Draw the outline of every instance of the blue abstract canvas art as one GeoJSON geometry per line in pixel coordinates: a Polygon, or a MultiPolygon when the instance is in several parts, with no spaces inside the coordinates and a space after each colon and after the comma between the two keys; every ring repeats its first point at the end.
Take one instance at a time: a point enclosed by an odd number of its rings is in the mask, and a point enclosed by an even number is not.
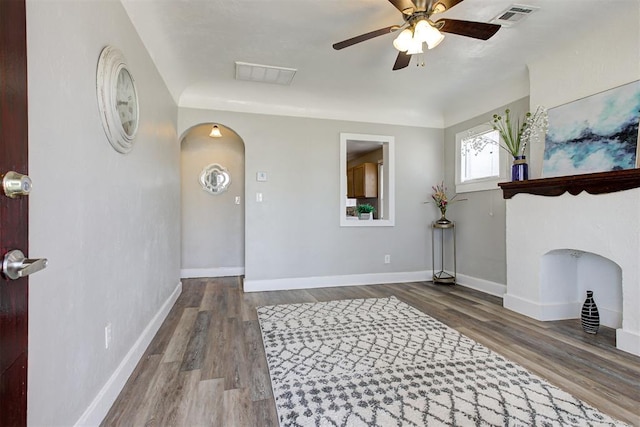
{"type": "Polygon", "coordinates": [[[638,128],[640,120],[640,81],[637,81],[566,104],[548,110],[549,126],[545,141],[542,177],[552,177],[636,168],[638,141],[638,128]]]}

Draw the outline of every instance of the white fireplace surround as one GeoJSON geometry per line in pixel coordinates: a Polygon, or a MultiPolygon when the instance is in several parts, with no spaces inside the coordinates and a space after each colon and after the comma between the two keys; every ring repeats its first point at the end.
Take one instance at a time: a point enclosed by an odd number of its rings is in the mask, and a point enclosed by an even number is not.
{"type": "Polygon", "coordinates": [[[506,201],[507,292],[504,296],[504,307],[542,321],[578,318],[586,286],[595,286],[595,296],[601,294],[603,301],[607,300],[602,315],[602,325],[616,327],[616,344],[617,348],[640,356],[640,188],[624,191],[598,195],[584,193],[574,196],[567,193],[556,197],[539,196],[521,193],[506,201]],[[562,254],[575,257],[577,262],[585,254],[594,254],[612,261],[611,266],[604,269],[593,266],[578,274],[593,276],[593,272],[606,270],[600,280],[580,285],[573,284],[577,289],[565,288],[573,281],[565,279],[573,273],[558,273],[556,256],[562,254]],[[559,275],[556,283],[550,283],[550,276],[559,275]],[[621,290],[616,278],[621,272],[621,290]],[[621,314],[618,306],[621,292],[621,314]]]}

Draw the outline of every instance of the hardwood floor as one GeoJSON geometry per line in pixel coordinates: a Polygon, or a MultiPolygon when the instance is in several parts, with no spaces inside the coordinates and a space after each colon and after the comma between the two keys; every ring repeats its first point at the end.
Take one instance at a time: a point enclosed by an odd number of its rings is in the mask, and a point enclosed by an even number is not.
{"type": "Polygon", "coordinates": [[[582,332],[579,320],[540,322],[504,309],[501,299],[459,286],[437,286],[429,282],[254,293],[242,293],[241,278],[183,279],[183,292],[155,337],[102,424],[106,426],[200,426],[265,427],[278,425],[255,306],[344,299],[395,296],[521,365],[559,387],[608,414],[633,425],[640,426],[640,358],[615,349],[615,330],[603,327],[596,336],[582,332]]]}

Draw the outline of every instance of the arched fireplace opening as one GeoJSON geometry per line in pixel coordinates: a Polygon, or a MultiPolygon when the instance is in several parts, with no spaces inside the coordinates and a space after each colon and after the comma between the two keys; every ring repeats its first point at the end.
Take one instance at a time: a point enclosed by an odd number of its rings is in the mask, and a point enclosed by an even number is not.
{"type": "Polygon", "coordinates": [[[540,274],[540,299],[541,304],[555,307],[557,318],[571,319],[580,317],[581,307],[586,297],[586,290],[593,291],[600,316],[600,324],[613,328],[622,328],[623,303],[622,290],[622,270],[620,266],[608,258],[589,252],[573,249],[556,249],[548,252],[542,256],[540,274]]]}

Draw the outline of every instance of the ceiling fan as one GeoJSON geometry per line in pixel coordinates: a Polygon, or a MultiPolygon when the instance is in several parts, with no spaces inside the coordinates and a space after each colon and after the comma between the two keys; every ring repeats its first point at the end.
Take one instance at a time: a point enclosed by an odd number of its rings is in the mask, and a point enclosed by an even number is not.
{"type": "Polygon", "coordinates": [[[412,55],[422,53],[424,42],[430,50],[438,45],[444,38],[443,32],[484,40],[491,38],[501,27],[500,25],[486,23],[444,18],[433,22],[430,17],[450,9],[464,0],[387,0],[403,14],[404,24],[400,25],[394,25],[370,32],[333,44],[334,49],[339,50],[370,39],[393,32],[400,31],[398,37],[394,40],[393,45],[399,52],[392,70],[399,70],[408,66],[412,55]]]}

